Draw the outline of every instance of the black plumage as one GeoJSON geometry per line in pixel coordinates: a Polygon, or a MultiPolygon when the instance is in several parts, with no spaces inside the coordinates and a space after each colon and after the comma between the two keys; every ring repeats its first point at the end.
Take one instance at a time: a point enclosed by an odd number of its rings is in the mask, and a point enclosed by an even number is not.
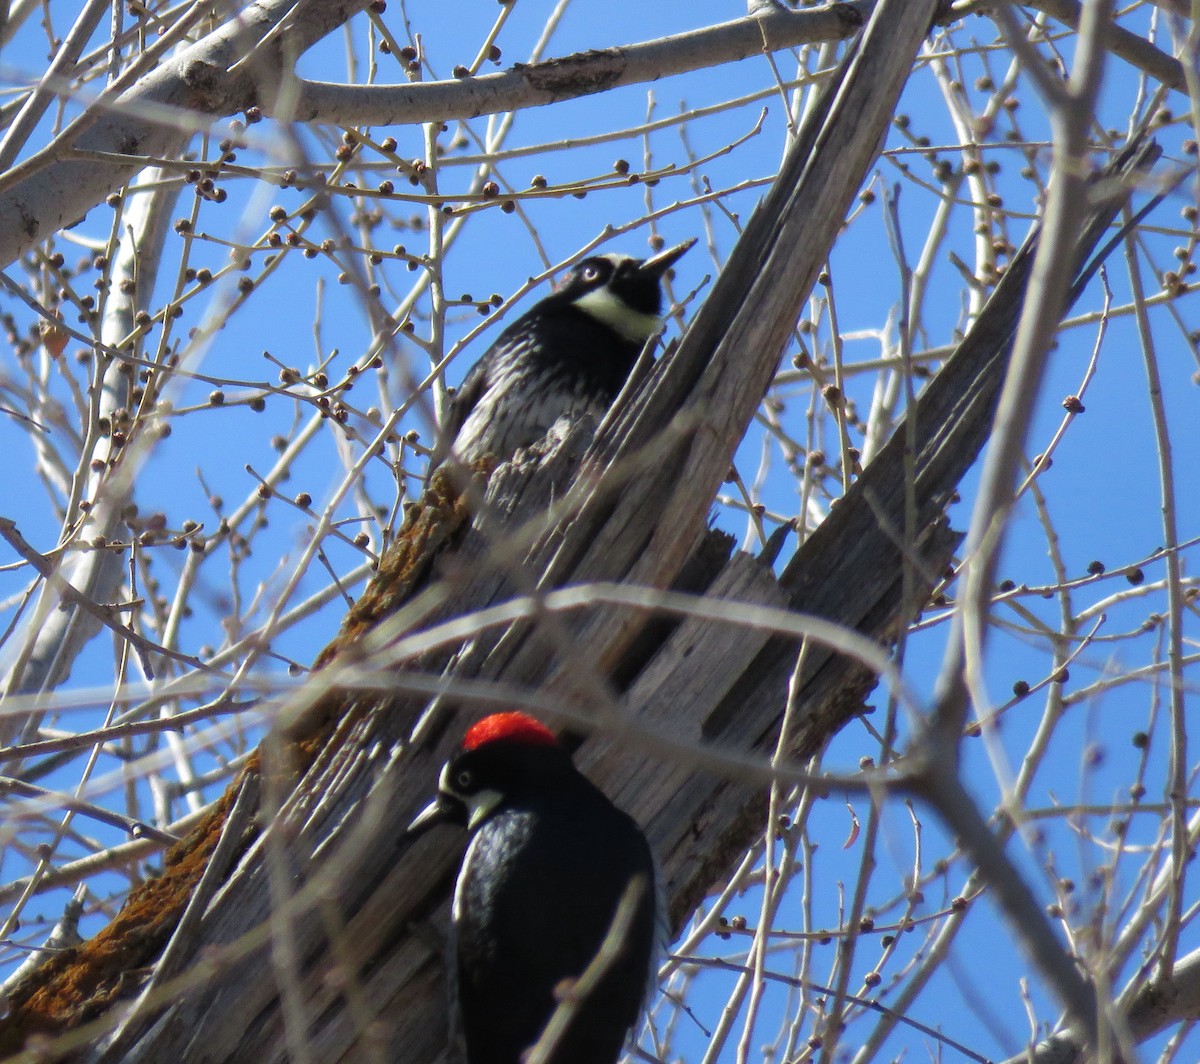
{"type": "Polygon", "coordinates": [[[520,713],[489,716],[468,732],[462,749],[444,767],[437,800],[414,822],[414,831],[447,818],[467,825],[472,836],[457,881],[453,907],[458,1015],[468,1064],[520,1064],[524,1052],[542,1037],[566,990],[592,965],[607,938],[617,950],[600,962],[598,982],[569,1005],[568,1022],[553,1042],[547,1064],[614,1064],[640,1017],[661,934],[652,853],[638,825],[574,768],[568,755],[541,725],[520,713]],[[625,935],[611,934],[621,906],[625,935]]]}
{"type": "Polygon", "coordinates": [[[454,396],[431,466],[431,471],[449,457],[466,464],[489,452],[501,460],[542,438],[560,416],[588,412],[602,415],[620,391],[645,343],[661,324],[662,300],[661,277],[695,243],[694,239],[643,261],[613,254],[584,259],[571,270],[561,286],[507,328],[471,369],[454,396]]]}

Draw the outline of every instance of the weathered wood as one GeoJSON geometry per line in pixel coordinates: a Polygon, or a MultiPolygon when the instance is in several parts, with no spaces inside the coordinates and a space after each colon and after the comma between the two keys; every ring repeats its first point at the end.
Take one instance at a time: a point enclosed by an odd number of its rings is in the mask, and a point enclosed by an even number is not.
{"type": "MultiPolygon", "coordinates": [[[[280,981],[296,994],[307,1030],[299,1032],[315,1061],[389,1059],[434,1061],[446,1046],[438,930],[462,840],[434,833],[403,853],[396,842],[456,737],[451,709],[485,691],[479,680],[526,691],[602,720],[611,697],[634,720],[691,742],[749,753],[772,752],[797,640],[718,621],[721,600],[803,608],[885,641],[912,615],[957,542],[939,518],[946,499],[983,442],[1023,279],[996,293],[999,321],[977,331],[987,342],[960,350],[916,408],[913,542],[904,549],[904,427],[775,581],[766,567],[741,555],[726,561],[713,544],[681,582],[714,602],[713,617],[657,627],[648,639],[645,611],[602,605],[574,615],[534,616],[414,659],[395,650],[407,634],[520,592],[582,581],[621,580],[657,588],[679,584],[684,561],[704,539],[707,510],[834,235],[845,203],[866,171],[917,41],[912,4],[883,3],[877,26],[813,120],[857,131],[856,148],[829,141],[832,134],[806,132],[683,343],[617,405],[583,458],[583,472],[563,494],[579,461],[580,432],[574,428],[539,454],[497,470],[442,582],[440,600],[418,607],[394,601],[336,655],[314,682],[387,685],[387,692],[320,693],[307,700],[309,710],[339,696],[334,723],[301,785],[285,794],[270,831],[255,838],[207,908],[189,951],[195,962],[157,1002],[147,1001],[108,1053],[98,1045],[89,1062],[287,1060],[288,1040],[280,1006],[280,981]],[[278,974],[271,964],[270,935],[285,935],[301,971],[278,974]],[[815,157],[846,150],[860,169],[819,168],[815,157]],[[429,714],[429,687],[444,673],[452,696],[429,714]],[[841,199],[819,200],[806,190],[834,183],[841,199]],[[905,603],[904,558],[914,566],[905,603]],[[678,410],[685,430],[669,427],[678,410]]],[[[754,835],[761,786],[648,755],[617,728],[588,737],[577,754],[581,766],[645,824],[662,858],[675,919],[681,919],[754,835]]],[[[813,652],[805,674],[796,754],[810,752],[860,709],[873,678],[842,656],[813,652]]],[[[267,773],[263,790],[285,788],[285,781],[267,773]]],[[[279,764],[279,751],[266,748],[266,765],[279,764]]]]}
{"type": "MultiPolygon", "coordinates": [[[[882,3],[859,48],[791,152],[774,190],[756,213],[687,339],[652,371],[646,386],[617,407],[586,457],[583,476],[565,502],[569,517],[539,537],[506,574],[515,586],[544,587],[583,580],[623,579],[661,588],[671,584],[703,536],[711,499],[778,361],[798,311],[827,255],[848,204],[873,160],[934,4],[882,3]],[[660,429],[681,409],[695,428],[663,449],[660,429]],[[659,454],[626,477],[629,465],[659,449],[659,454]],[[599,486],[587,474],[592,467],[603,470],[599,486]]],[[[254,844],[206,917],[204,942],[210,949],[258,934],[274,911],[266,856],[272,836],[285,837],[292,869],[313,869],[323,896],[345,922],[370,911],[371,923],[349,938],[361,967],[355,974],[367,1013],[386,1025],[386,1041],[416,1063],[442,1047],[441,991],[435,976],[437,950],[405,932],[414,919],[438,911],[457,855],[454,841],[433,837],[399,867],[390,847],[453,741],[447,734],[389,761],[386,753],[405,740],[423,702],[396,694],[386,714],[376,713],[356,725],[346,744],[355,753],[306,779],[268,835],[254,844]],[[372,823],[369,844],[355,844],[353,820],[372,823]],[[324,795],[306,818],[296,815],[312,793],[324,795]]],[[[261,948],[203,992],[185,997],[123,1059],[200,1061],[281,1059],[287,1044],[267,953],[261,948]]],[[[497,639],[479,639],[453,660],[452,672],[553,691],[574,691],[579,662],[547,653],[547,641],[587,648],[586,663],[603,674],[615,671],[645,624],[644,614],[604,607],[572,626],[517,623],[497,639]]],[[[300,987],[310,1044],[321,1046],[321,1059],[361,1059],[361,1022],[327,986],[333,961],[312,908],[285,926],[293,949],[308,967],[300,987]]],[[[508,512],[503,532],[486,511],[464,545],[464,557],[504,557],[503,549],[472,554],[474,537],[487,537],[500,549],[521,515],[542,512],[527,508],[532,484],[520,470],[500,470],[488,489],[489,505],[508,512]]],[[[459,595],[444,611],[469,608],[471,595],[459,595]]]]}

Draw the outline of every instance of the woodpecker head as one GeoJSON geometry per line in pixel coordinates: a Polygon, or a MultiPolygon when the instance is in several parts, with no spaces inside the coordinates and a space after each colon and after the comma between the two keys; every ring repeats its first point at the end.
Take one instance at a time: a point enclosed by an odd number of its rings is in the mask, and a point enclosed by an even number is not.
{"type": "Polygon", "coordinates": [[[614,253],[585,259],[573,268],[551,298],[558,302],[573,305],[610,328],[625,340],[643,344],[661,325],[662,303],[661,279],[669,268],[697,242],[692,239],[642,261],[614,253]]]}
{"type": "Polygon", "coordinates": [[[411,823],[405,834],[416,835],[439,823],[456,823],[473,832],[505,802],[569,779],[575,772],[568,753],[559,745],[553,733],[531,717],[518,712],[504,712],[485,717],[468,729],[458,750],[446,763],[440,776],[437,796],[411,823]]]}

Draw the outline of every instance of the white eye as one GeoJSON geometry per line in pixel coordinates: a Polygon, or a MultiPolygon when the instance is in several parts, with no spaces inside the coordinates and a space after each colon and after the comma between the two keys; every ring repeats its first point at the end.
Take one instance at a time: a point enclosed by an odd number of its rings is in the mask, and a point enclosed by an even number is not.
{"type": "Polygon", "coordinates": [[[581,273],[582,279],[586,282],[593,282],[597,280],[601,277],[601,271],[599,267],[595,265],[589,265],[582,268],[581,273]]]}

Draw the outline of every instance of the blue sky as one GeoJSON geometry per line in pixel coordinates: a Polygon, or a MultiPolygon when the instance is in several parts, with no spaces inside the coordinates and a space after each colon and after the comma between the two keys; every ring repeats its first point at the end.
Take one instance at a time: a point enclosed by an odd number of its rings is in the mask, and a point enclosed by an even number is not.
{"type": "MultiPolygon", "coordinates": [[[[644,255],[652,232],[670,244],[697,235],[702,243],[680,262],[671,292],[700,300],[781,158],[787,124],[768,61],[757,59],[523,112],[504,142],[496,179],[521,191],[540,173],[553,185],[610,175],[618,159],[646,172],[674,166],[655,183],[524,200],[514,215],[492,208],[473,213],[443,260],[446,296],[507,297],[614,227],[632,227],[603,249],[644,255]],[[641,124],[757,93],[763,98],[642,134],[641,124]],[[708,189],[731,190],[714,203],[708,189]]],[[[1000,576],[1033,587],[1054,585],[1053,546],[1073,580],[1099,560],[1108,572],[1070,593],[1074,612],[1115,595],[1100,631],[1071,664],[1065,694],[1156,660],[1162,628],[1117,640],[1165,611],[1164,591],[1135,595],[1125,570],[1141,562],[1148,588],[1165,577],[1164,562],[1147,560],[1163,542],[1154,430],[1134,317],[1115,315],[1103,337],[1094,377],[1039,483],[1056,536],[1050,537],[1029,494],[1011,524],[1000,576]]],[[[139,474],[136,493],[143,511],[162,510],[173,528],[192,518],[213,529],[219,516],[250,495],[279,454],[275,438],[291,439],[312,413],[309,404],[272,394],[260,415],[241,402],[278,380],[278,362],[305,371],[328,359],[331,380],[362,355],[371,338],[361,301],[339,281],[337,256],[291,254],[203,348],[186,345],[185,332],[221,306],[237,276],[188,301],[177,334],[187,370],[227,381],[225,406],[210,406],[212,382],[197,380],[177,392],[171,433],[139,474]]],[[[907,256],[919,255],[940,204],[936,160],[961,165],[960,140],[933,72],[917,71],[900,106],[907,128],[894,128],[869,182],[875,202],[858,208],[830,258],[831,289],[846,367],[876,359],[895,338],[894,313],[902,289],[885,228],[885,193],[893,194],[907,256]]],[[[1098,693],[1066,711],[1027,805],[1111,801],[1125,795],[1138,769],[1133,733],[1151,733],[1146,801],[1161,798],[1166,753],[1165,694],[1141,680],[1098,693]],[[1084,766],[1083,748],[1104,753],[1084,766]]],[[[986,897],[973,908],[948,964],[921,995],[911,1014],[990,1057],[1018,1051],[1027,1029],[1020,980],[1031,972],[986,897]]],[[[252,629],[279,593],[305,544],[312,518],[274,499],[232,583],[226,560],[203,571],[181,639],[190,653],[228,638],[219,621],[241,595],[241,631],[252,629]]],[[[1195,354],[1184,337],[1197,317],[1191,293],[1150,314],[1172,446],[1181,540],[1200,534],[1200,501],[1193,457],[1200,445],[1195,354]]],[[[570,5],[545,56],[644,40],[733,18],[741,11],[725,3],[621,3],[570,5]]],[[[815,929],[834,929],[863,854],[843,795],[816,803],[806,825],[815,844],[810,901],[798,880],[775,921],[781,930],[801,928],[806,906],[815,929]]],[[[1000,169],[988,179],[1011,216],[996,228],[1019,245],[1036,204],[1022,166],[1046,173],[1048,126],[1036,95],[1022,78],[979,154],[1000,169]]],[[[1005,625],[991,640],[986,679],[994,704],[1004,703],[1018,679],[1036,686],[1052,669],[1049,648],[1065,599],[1033,592],[995,610],[1005,625]]],[[[220,270],[228,260],[228,240],[251,240],[267,230],[270,206],[297,207],[304,193],[225,178],[226,203],[201,205],[188,266],[220,270]]],[[[382,18],[401,41],[406,15],[438,77],[471,60],[498,10],[494,2],[391,4],[382,18]]],[[[1087,912],[1089,874],[1116,845],[1103,817],[1089,823],[1103,838],[1086,840],[1064,817],[1042,821],[1043,840],[1009,847],[1042,899],[1051,902],[1049,866],[1078,882],[1087,912]]],[[[917,350],[950,344],[964,315],[964,280],[950,255],[975,263],[971,208],[965,186],[930,275],[917,350]]],[[[1062,398],[1080,391],[1099,331],[1091,321],[1064,332],[1051,363],[1027,449],[1030,456],[1045,450],[1063,421],[1062,398]]],[[[35,471],[30,439],[14,422],[0,422],[10,460],[8,516],[44,551],[54,545],[59,522],[35,471]]],[[[903,802],[886,803],[871,898],[882,924],[904,910],[896,901],[915,860],[914,825],[903,802]]],[[[988,97],[978,78],[1001,82],[1008,62],[987,20],[975,18],[939,46],[975,104],[988,97]]],[[[358,451],[333,429],[323,428],[282,490],[309,493],[318,512],[358,451]]],[[[1195,200],[1187,182],[1150,217],[1140,250],[1147,289],[1189,243],[1181,211],[1195,200]]],[[[809,382],[780,388],[781,418],[792,438],[821,449],[836,467],[838,434],[809,382]]],[[[445,131],[438,186],[444,194],[468,189],[492,122],[481,119],[445,131]]],[[[916,916],[937,912],[969,873],[927,810],[919,810],[924,872],[945,855],[950,869],[930,882],[916,916]]],[[[408,364],[364,377],[348,398],[360,412],[404,401],[403,377],[428,372],[426,353],[401,338],[396,352],[408,364]]],[[[365,19],[305,56],[301,72],[309,77],[345,80],[348,49],[365,77],[365,19]]],[[[308,664],[342,619],[337,601],[279,636],[273,647],[282,658],[308,664]]],[[[378,543],[379,526],[364,517],[368,501],[392,508],[398,491],[391,471],[377,462],[339,514],[378,543]]],[[[994,748],[1013,765],[1025,756],[1047,705],[1037,694],[1007,711],[994,748]]],[[[429,238],[423,204],[396,202],[371,239],[423,254],[429,238]]],[[[912,635],[904,662],[907,681],[929,695],[948,627],[932,623],[912,635]]],[[[546,19],[545,6],[521,2],[500,34],[500,67],[526,58],[546,19]]],[[[1100,123],[1123,131],[1139,87],[1128,65],[1110,61],[1100,123]]],[[[801,505],[798,484],[772,448],[756,501],[789,518],[801,505]]],[[[292,165],[296,145],[269,121],[253,127],[242,162],[292,165]]],[[[297,601],[363,561],[360,550],[333,541],[297,591],[297,601]]],[[[879,748],[862,724],[853,724],[830,745],[825,767],[845,773],[879,748]]],[[[70,687],[112,689],[113,654],[103,637],[77,663],[70,687]]],[[[970,789],[990,809],[1001,785],[979,739],[965,747],[970,789]]],[[[456,382],[499,329],[548,290],[544,285],[501,313],[447,371],[456,382]]],[[[801,338],[810,354],[834,357],[829,306],[820,290],[805,315],[817,324],[801,338]]],[[[716,1022],[731,975],[701,977],[690,1005],[702,1024],[716,1022]]],[[[884,1047],[887,1057],[962,1059],[902,1027],[884,1047]]],[[[785,992],[770,991],[752,1044],[770,1041],[790,1013],[785,992]]],[[[384,307],[400,302],[415,274],[389,260],[378,270],[384,307]]],[[[371,129],[375,142],[390,134],[402,160],[426,154],[420,128],[371,129]]],[[[753,426],[736,459],[740,474],[751,483],[765,450],[761,430],[753,426]]],[[[476,309],[464,306],[446,315],[446,342],[451,345],[484,321],[476,309]]],[[[164,548],[149,554],[164,588],[174,587],[186,553],[164,548]]],[[[878,375],[864,370],[849,373],[847,391],[862,413],[869,409],[878,375]]],[[[308,158],[326,163],[341,131],[321,130],[299,136],[308,158]]],[[[355,229],[349,200],[315,225],[318,240],[355,229]]],[[[699,1061],[707,1039],[684,1017],[673,1052],[699,1061]]],[[[70,236],[103,241],[111,230],[111,211],[100,206],[70,236]]],[[[1108,263],[1115,308],[1128,304],[1128,275],[1120,249],[1108,263]]],[[[155,300],[169,299],[183,245],[172,237],[155,300]]],[[[751,545],[744,513],[718,505],[714,521],[751,545]]],[[[362,181],[394,178],[400,195],[411,188],[366,151],[362,181]]],[[[977,472],[973,470],[951,515],[960,529],[968,522],[977,472]]],[[[1134,816],[1130,843],[1151,845],[1159,817],[1134,816]]],[[[1168,158],[1179,162],[1186,130],[1176,123],[1161,132],[1168,158]]],[[[1114,875],[1123,890],[1134,888],[1141,861],[1125,854],[1114,875]]],[[[1056,1014],[1035,975],[1030,990],[1042,1021],[1056,1014]]],[[[730,910],[756,922],[759,901],[753,889],[730,910]]],[[[1074,314],[1098,309],[1104,292],[1095,281],[1074,314]]],[[[812,971],[825,976],[835,948],[816,946],[812,971]]],[[[854,964],[858,978],[874,963],[873,938],[854,964]]],[[[704,952],[737,955],[736,939],[707,943],[704,952]]],[[[284,662],[265,660],[258,669],[282,683],[284,662]]],[[[427,333],[428,300],[416,303],[417,335],[427,333]]],[[[6,80],[20,85],[23,71],[10,50],[6,80]]],[[[27,574],[9,572],[3,590],[15,595],[27,574]]],[[[69,764],[51,783],[69,787],[79,768],[69,764]]],[[[36,910],[52,918],[63,901],[56,893],[36,910]]],[[[23,861],[8,855],[4,881],[22,873],[23,861]]],[[[905,972],[897,962],[885,970],[884,990],[905,972]]],[[[782,53],[776,70],[790,78],[796,60],[782,53]]],[[[823,504],[837,483],[831,476],[815,492],[823,504]]],[[[380,82],[401,77],[381,56],[380,82]]],[[[864,825],[869,811],[858,797],[849,803],[864,825]]],[[[1195,639],[1197,622],[1189,609],[1184,634],[1195,639]]],[[[172,214],[191,211],[190,190],[172,214]]],[[[62,241],[68,261],[81,252],[62,241]]],[[[29,312],[5,305],[23,323],[29,312]]]]}

